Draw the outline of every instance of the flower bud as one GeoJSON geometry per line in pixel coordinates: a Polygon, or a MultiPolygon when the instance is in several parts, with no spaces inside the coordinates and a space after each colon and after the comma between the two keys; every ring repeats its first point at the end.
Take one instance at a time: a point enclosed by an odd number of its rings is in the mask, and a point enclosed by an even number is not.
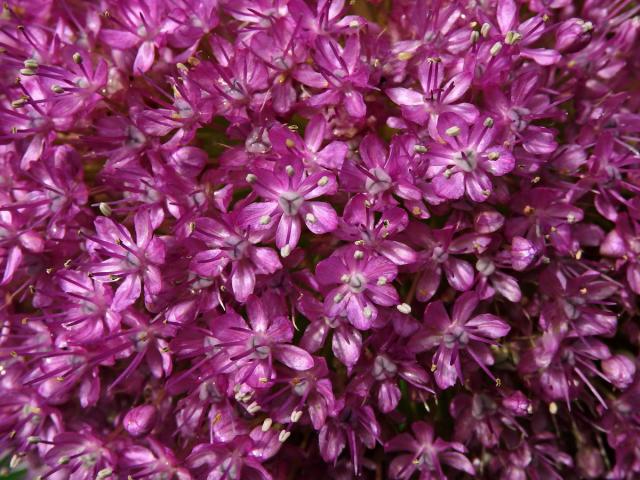
{"type": "Polygon", "coordinates": [[[489,210],[478,213],[474,219],[474,226],[477,233],[485,234],[494,233],[502,227],[504,223],[504,216],[497,211],[489,210]]]}
{"type": "Polygon", "coordinates": [[[157,417],[157,412],[154,406],[148,405],[142,405],[131,409],[125,416],[123,422],[124,427],[131,436],[137,437],[147,435],[154,428],[157,417]]]}
{"type": "Polygon", "coordinates": [[[604,473],[604,468],[601,454],[599,452],[596,448],[590,447],[578,449],[577,456],[577,465],[580,472],[584,477],[589,479],[602,478],[602,474],[604,473]]]}
{"type": "Polygon", "coordinates": [[[535,257],[536,253],[536,250],[531,242],[522,237],[514,237],[512,241],[511,255],[512,257],[512,265],[515,270],[521,271],[527,268],[531,263],[535,257]]]}
{"type": "Polygon", "coordinates": [[[591,22],[576,18],[571,18],[561,23],[556,31],[556,41],[555,46],[558,51],[565,53],[574,53],[584,48],[589,42],[592,36],[593,26],[591,22]]]}
{"type": "Polygon", "coordinates": [[[636,369],[634,362],[628,357],[620,354],[616,354],[601,362],[602,369],[604,373],[614,386],[620,389],[626,389],[633,381],[633,379],[636,369]]]}

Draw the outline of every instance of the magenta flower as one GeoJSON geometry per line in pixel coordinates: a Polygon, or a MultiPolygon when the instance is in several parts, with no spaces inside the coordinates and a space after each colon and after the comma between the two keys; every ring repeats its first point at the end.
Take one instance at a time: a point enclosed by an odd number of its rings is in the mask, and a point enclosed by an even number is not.
{"type": "Polygon", "coordinates": [[[640,242],[639,235],[640,229],[637,222],[622,214],[618,219],[616,227],[609,232],[600,246],[600,253],[606,256],[616,258],[616,268],[620,268],[625,267],[627,283],[633,292],[640,295],[640,242]]]}
{"type": "Polygon", "coordinates": [[[119,5],[116,1],[116,10],[110,12],[108,17],[117,29],[102,29],[100,33],[101,40],[111,47],[122,50],[137,48],[133,64],[133,73],[138,76],[150,70],[155,59],[156,49],[164,43],[163,28],[162,22],[165,14],[164,3],[156,1],[137,0],[131,3],[119,5]]]}
{"type": "Polygon", "coordinates": [[[510,172],[516,166],[512,153],[501,145],[496,144],[496,132],[493,119],[487,117],[470,128],[464,119],[453,113],[440,115],[437,126],[438,132],[446,143],[433,145],[430,149],[428,155],[431,161],[427,176],[432,178],[435,193],[443,198],[456,200],[466,195],[475,202],[484,202],[491,194],[494,187],[491,176],[500,177],[510,172]]]}
{"type": "Polygon", "coordinates": [[[404,146],[402,142],[398,141],[391,144],[389,151],[380,139],[374,135],[368,135],[361,141],[359,151],[362,163],[349,163],[341,170],[345,185],[348,190],[365,193],[371,196],[377,196],[392,193],[405,200],[418,201],[422,199],[422,193],[413,183],[413,179],[409,165],[403,151],[404,146]]]}
{"type": "Polygon", "coordinates": [[[297,246],[301,233],[301,225],[303,221],[311,232],[317,235],[327,233],[336,229],[339,220],[334,210],[327,202],[311,201],[318,197],[335,193],[337,187],[335,179],[332,175],[318,172],[307,175],[300,162],[279,166],[273,172],[261,168],[247,176],[247,180],[252,186],[256,193],[268,201],[254,203],[241,210],[240,221],[257,229],[276,228],[276,245],[284,258],[297,246]]]}
{"type": "Polygon", "coordinates": [[[230,444],[201,444],[196,446],[186,460],[190,469],[197,473],[198,477],[214,480],[249,478],[259,480],[268,480],[272,478],[268,471],[262,466],[262,462],[267,460],[278,452],[281,444],[274,431],[263,432],[260,427],[256,427],[249,435],[237,437],[230,444]]]}
{"type": "Polygon", "coordinates": [[[363,343],[362,333],[352,325],[345,316],[330,317],[325,315],[323,303],[308,295],[303,295],[297,308],[310,320],[310,324],[306,328],[303,336],[300,341],[300,345],[310,353],[314,353],[324,346],[331,331],[333,331],[331,339],[332,351],[338,360],[350,369],[356,364],[360,356],[363,343]]]}
{"type": "Polygon", "coordinates": [[[316,277],[320,283],[332,287],[325,296],[324,307],[328,316],[345,315],[352,325],[361,330],[367,330],[373,325],[378,315],[378,306],[387,307],[396,306],[399,302],[399,298],[395,288],[390,284],[395,280],[397,273],[397,267],[386,258],[352,247],[344,250],[318,263],[316,270],[316,277]]]}
{"type": "Polygon", "coordinates": [[[314,172],[318,167],[332,170],[336,170],[341,168],[348,149],[347,143],[334,140],[322,148],[328,128],[327,121],[320,115],[316,115],[310,121],[305,130],[303,139],[283,126],[275,125],[269,131],[269,136],[274,151],[284,159],[295,157],[301,158],[306,168],[314,172]]]}
{"type": "Polygon", "coordinates": [[[478,477],[506,480],[584,478],[640,478],[640,326],[637,321],[640,292],[640,6],[629,0],[350,1],[346,0],[14,0],[1,5],[0,28],[0,448],[3,474],[62,480],[247,480],[384,478],[409,480],[478,477]]]}
{"type": "Polygon", "coordinates": [[[217,330],[214,334],[216,339],[221,342],[220,346],[225,349],[235,370],[234,376],[238,385],[244,382],[256,388],[266,387],[274,378],[274,359],[295,370],[302,371],[312,368],[314,363],[312,357],[302,348],[290,344],[293,337],[293,327],[290,321],[285,317],[265,308],[262,301],[253,295],[247,300],[247,312],[249,319],[249,324],[235,312],[231,312],[221,317],[216,320],[217,330]]]}
{"type": "Polygon", "coordinates": [[[43,251],[45,243],[42,237],[34,231],[28,228],[23,228],[27,220],[17,212],[12,212],[11,204],[7,202],[0,207],[0,248],[2,248],[4,260],[3,275],[0,285],[6,285],[11,281],[22,263],[24,258],[24,251],[29,252],[38,253],[43,251]]]}
{"type": "Polygon", "coordinates": [[[457,442],[447,442],[434,436],[433,428],[427,423],[421,421],[413,423],[411,427],[413,434],[405,433],[398,435],[385,444],[385,451],[396,452],[408,452],[394,458],[389,468],[389,474],[391,479],[409,479],[416,471],[421,473],[419,478],[443,480],[447,478],[443,469],[443,464],[475,476],[475,470],[470,462],[464,454],[466,450],[464,446],[457,442]]]}
{"type": "Polygon", "coordinates": [[[330,37],[322,36],[317,39],[315,55],[316,66],[326,81],[326,90],[309,98],[307,102],[310,107],[319,107],[329,105],[341,105],[349,116],[355,119],[363,118],[367,110],[361,90],[368,87],[368,78],[369,74],[367,66],[360,61],[360,43],[355,35],[347,38],[344,47],[330,37]]]}
{"type": "Polygon", "coordinates": [[[396,207],[389,207],[380,212],[373,208],[367,207],[367,201],[366,196],[361,194],[352,198],[345,208],[342,224],[336,234],[345,240],[354,241],[358,245],[364,246],[387,258],[396,265],[403,265],[410,264],[416,261],[417,255],[411,248],[401,241],[393,239],[395,236],[406,228],[408,223],[408,216],[403,209],[396,207]],[[375,218],[380,215],[379,219],[375,218]]]}
{"type": "Polygon", "coordinates": [[[70,478],[81,480],[87,480],[101,477],[106,478],[107,474],[111,475],[116,464],[116,457],[100,439],[87,431],[86,433],[66,432],[58,434],[53,438],[52,447],[47,451],[44,460],[50,467],[46,474],[50,476],[57,472],[70,478]]]}
{"type": "Polygon", "coordinates": [[[444,83],[445,74],[442,60],[438,58],[428,58],[426,62],[420,63],[417,69],[417,77],[422,91],[399,87],[390,88],[386,92],[393,102],[401,106],[403,117],[420,125],[427,127],[431,136],[437,139],[438,133],[436,129],[439,115],[446,112],[451,112],[457,114],[466,122],[470,124],[476,121],[479,113],[477,107],[470,103],[457,103],[469,89],[473,76],[468,72],[463,71],[450,76],[448,81],[444,83]]]}
{"type": "Polygon", "coordinates": [[[276,252],[271,248],[255,246],[263,239],[264,234],[254,229],[251,233],[249,222],[244,229],[235,216],[222,216],[217,220],[206,218],[201,218],[196,221],[194,236],[205,242],[208,249],[197,253],[191,262],[191,269],[195,272],[206,277],[217,277],[223,274],[229,264],[231,265],[231,287],[237,301],[244,302],[253,293],[256,281],[256,275],[272,274],[282,267],[276,252]]]}
{"type": "Polygon", "coordinates": [[[409,348],[416,353],[437,347],[432,362],[436,382],[440,388],[444,389],[455,385],[458,379],[462,379],[461,354],[465,350],[478,365],[495,381],[495,377],[485,366],[493,364],[494,360],[486,344],[495,344],[495,340],[504,337],[509,332],[510,328],[508,324],[497,316],[488,313],[472,316],[479,304],[479,300],[475,292],[466,292],[456,300],[450,317],[441,301],[430,303],[425,310],[424,317],[425,327],[411,338],[409,348]]]}
{"type": "Polygon", "coordinates": [[[122,311],[134,303],[140,297],[144,281],[144,299],[147,304],[152,304],[154,298],[162,288],[162,278],[159,266],[163,264],[165,259],[165,245],[161,239],[153,235],[154,228],[149,210],[145,209],[137,213],[134,220],[135,224],[136,240],[134,241],[129,231],[123,226],[106,217],[100,217],[95,220],[96,236],[87,235],[87,247],[103,260],[90,267],[90,276],[100,281],[110,282],[122,280],[115,293],[111,307],[116,311],[122,311]]]}

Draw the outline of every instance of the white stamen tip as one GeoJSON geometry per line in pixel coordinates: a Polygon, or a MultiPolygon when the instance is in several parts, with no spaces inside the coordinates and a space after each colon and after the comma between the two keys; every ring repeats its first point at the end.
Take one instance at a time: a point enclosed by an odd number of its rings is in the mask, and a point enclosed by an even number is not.
{"type": "Polygon", "coordinates": [[[386,277],[382,276],[380,276],[377,281],[377,285],[379,286],[383,286],[386,285],[387,281],[386,277]]]}
{"type": "Polygon", "coordinates": [[[365,306],[363,310],[363,313],[364,317],[368,319],[372,317],[373,313],[372,309],[368,306],[365,306]]]}
{"type": "Polygon", "coordinates": [[[403,303],[396,306],[396,307],[398,311],[404,314],[410,314],[412,309],[410,305],[406,303],[403,303]]]}
{"type": "Polygon", "coordinates": [[[360,250],[356,250],[353,255],[354,259],[358,260],[364,258],[364,252],[360,250]]]}
{"type": "Polygon", "coordinates": [[[272,419],[268,417],[263,421],[261,429],[263,433],[264,432],[267,432],[271,427],[273,423],[272,419]]]}
{"type": "Polygon", "coordinates": [[[453,126],[449,128],[444,132],[448,135],[454,137],[460,134],[461,130],[460,127],[456,126],[453,126]]]}
{"type": "Polygon", "coordinates": [[[261,409],[260,405],[256,402],[254,401],[247,407],[247,411],[251,414],[254,414],[261,410],[261,409]]]}
{"type": "Polygon", "coordinates": [[[317,183],[318,186],[324,186],[328,184],[329,180],[330,179],[326,176],[324,176],[320,178],[317,183]]]}
{"type": "Polygon", "coordinates": [[[288,176],[293,176],[294,172],[294,169],[292,165],[287,165],[285,168],[285,170],[288,176]]]}
{"type": "Polygon", "coordinates": [[[282,431],[281,431],[278,437],[279,442],[283,443],[290,437],[291,433],[291,432],[284,430],[282,431]]]}
{"type": "Polygon", "coordinates": [[[246,179],[247,182],[249,183],[253,183],[257,180],[257,176],[255,174],[249,173],[251,174],[247,174],[246,179]]]}
{"type": "Polygon", "coordinates": [[[260,217],[259,222],[262,225],[267,225],[269,222],[270,224],[271,217],[267,215],[265,215],[260,217]]]}
{"type": "Polygon", "coordinates": [[[99,207],[99,209],[102,214],[103,215],[107,217],[111,216],[112,212],[112,208],[106,203],[104,202],[100,202],[99,207]]]}
{"type": "Polygon", "coordinates": [[[314,224],[316,223],[317,219],[314,214],[310,213],[308,213],[305,215],[305,219],[307,223],[314,224]]]}
{"type": "Polygon", "coordinates": [[[288,257],[291,253],[291,247],[288,245],[286,245],[280,249],[280,254],[282,258],[284,258],[288,257]]]}
{"type": "Polygon", "coordinates": [[[97,473],[96,480],[102,480],[112,476],[113,472],[114,471],[110,468],[106,468],[101,470],[97,473]]]}
{"type": "Polygon", "coordinates": [[[291,413],[291,417],[290,418],[292,423],[295,423],[299,421],[302,416],[303,412],[300,410],[295,410],[291,413]]]}

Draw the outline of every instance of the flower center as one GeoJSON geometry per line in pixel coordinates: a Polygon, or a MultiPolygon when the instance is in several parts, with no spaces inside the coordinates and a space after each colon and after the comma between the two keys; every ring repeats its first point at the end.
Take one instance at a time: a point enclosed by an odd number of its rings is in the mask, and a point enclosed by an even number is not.
{"type": "Polygon", "coordinates": [[[249,242],[241,237],[234,236],[227,239],[227,243],[229,247],[228,253],[229,257],[233,260],[238,260],[244,258],[247,249],[249,245],[249,242]]]}
{"type": "Polygon", "coordinates": [[[279,204],[284,213],[288,215],[293,216],[297,214],[304,201],[304,199],[301,195],[296,192],[284,192],[279,196],[278,201],[279,204]]]}
{"type": "Polygon", "coordinates": [[[494,264],[490,259],[486,258],[480,258],[476,264],[476,268],[483,276],[487,277],[491,275],[495,272],[496,268],[494,264]]]}
{"type": "Polygon", "coordinates": [[[448,348],[452,348],[457,345],[463,346],[468,343],[469,339],[467,332],[460,326],[453,326],[444,336],[444,345],[448,348]]]}
{"type": "Polygon", "coordinates": [[[385,355],[379,355],[375,358],[372,371],[372,375],[376,380],[380,381],[388,379],[395,377],[397,370],[397,366],[385,355]]]}
{"type": "Polygon", "coordinates": [[[349,279],[348,284],[352,292],[356,293],[360,293],[365,290],[366,286],[366,278],[360,273],[356,273],[351,275],[349,279]]]}
{"type": "Polygon", "coordinates": [[[471,172],[476,168],[477,164],[477,155],[475,151],[469,149],[458,153],[454,157],[454,162],[456,166],[465,172],[471,172]]]}
{"type": "Polygon", "coordinates": [[[391,187],[392,180],[388,173],[384,170],[378,167],[370,170],[371,176],[366,179],[365,186],[369,193],[374,194],[380,193],[387,190],[391,187]]]}

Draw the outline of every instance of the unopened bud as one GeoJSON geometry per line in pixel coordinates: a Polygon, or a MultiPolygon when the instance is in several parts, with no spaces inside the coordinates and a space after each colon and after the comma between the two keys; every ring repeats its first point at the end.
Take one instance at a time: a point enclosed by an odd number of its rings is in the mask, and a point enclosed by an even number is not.
{"type": "Polygon", "coordinates": [[[156,425],[157,413],[156,408],[151,405],[142,405],[133,408],[126,414],[123,420],[123,425],[125,429],[131,436],[136,437],[144,436],[151,432],[156,425]]]}

